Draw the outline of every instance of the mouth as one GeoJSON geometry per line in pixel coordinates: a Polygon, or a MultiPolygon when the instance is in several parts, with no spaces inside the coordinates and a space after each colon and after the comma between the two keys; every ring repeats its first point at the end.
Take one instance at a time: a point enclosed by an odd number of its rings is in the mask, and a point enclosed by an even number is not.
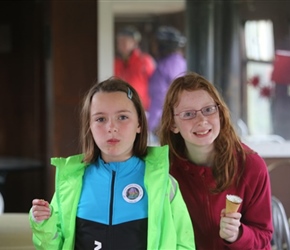
{"type": "Polygon", "coordinates": [[[118,143],[120,140],[112,138],[112,139],[107,140],[107,142],[112,144],[113,143],[118,143]]]}
{"type": "Polygon", "coordinates": [[[208,130],[195,132],[193,133],[198,136],[202,136],[206,135],[211,132],[211,129],[208,130]]]}

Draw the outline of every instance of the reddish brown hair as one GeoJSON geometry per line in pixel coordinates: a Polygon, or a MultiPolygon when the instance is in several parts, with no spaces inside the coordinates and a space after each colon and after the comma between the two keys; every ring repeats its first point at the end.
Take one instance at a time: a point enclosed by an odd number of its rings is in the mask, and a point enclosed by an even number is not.
{"type": "Polygon", "coordinates": [[[172,159],[173,156],[184,159],[186,158],[186,148],[184,140],[180,133],[176,134],[171,131],[172,126],[174,123],[174,107],[178,105],[180,93],[184,90],[189,91],[204,90],[211,96],[216,104],[219,105],[220,127],[220,132],[214,143],[215,151],[214,165],[212,169],[214,177],[216,181],[216,186],[212,191],[215,193],[222,192],[234,183],[235,178],[238,182],[242,172],[241,169],[238,169],[240,159],[243,167],[245,160],[245,153],[239,138],[233,127],[230,116],[230,112],[226,104],[213,84],[212,84],[203,77],[195,73],[189,73],[184,76],[176,78],[170,86],[165,99],[161,123],[158,133],[161,145],[165,145],[168,144],[170,149],[170,158],[172,159]]]}

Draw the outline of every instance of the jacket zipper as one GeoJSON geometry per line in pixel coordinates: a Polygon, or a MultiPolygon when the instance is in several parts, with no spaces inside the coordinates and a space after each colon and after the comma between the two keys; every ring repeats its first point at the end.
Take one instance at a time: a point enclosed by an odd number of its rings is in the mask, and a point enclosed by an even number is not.
{"type": "Polygon", "coordinates": [[[112,174],[111,189],[110,203],[109,210],[109,236],[108,241],[110,245],[110,248],[108,249],[113,249],[112,246],[113,240],[112,235],[113,237],[112,232],[112,227],[113,211],[114,196],[114,192],[115,180],[116,172],[114,171],[112,171],[112,174]]]}
{"type": "MultiPolygon", "coordinates": [[[[206,207],[207,209],[205,210],[207,214],[205,215],[206,221],[207,225],[208,223],[208,228],[211,228],[212,216],[210,208],[210,200],[208,192],[206,191],[205,197],[206,207]]],[[[203,184],[204,188],[204,190],[208,190],[208,186],[207,183],[209,183],[205,180],[206,178],[205,174],[203,173],[201,177],[202,177],[203,184]]],[[[216,243],[212,242],[211,241],[212,245],[211,247],[213,247],[212,250],[215,250],[215,244],[216,243]]]]}

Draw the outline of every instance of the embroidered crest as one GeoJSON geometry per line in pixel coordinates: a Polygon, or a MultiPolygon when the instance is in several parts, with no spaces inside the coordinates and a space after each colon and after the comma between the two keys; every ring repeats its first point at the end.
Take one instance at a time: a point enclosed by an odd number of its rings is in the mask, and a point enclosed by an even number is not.
{"type": "Polygon", "coordinates": [[[143,196],[143,190],[141,186],[137,184],[128,184],[123,190],[122,195],[125,201],[129,203],[135,203],[139,201],[143,196]]]}

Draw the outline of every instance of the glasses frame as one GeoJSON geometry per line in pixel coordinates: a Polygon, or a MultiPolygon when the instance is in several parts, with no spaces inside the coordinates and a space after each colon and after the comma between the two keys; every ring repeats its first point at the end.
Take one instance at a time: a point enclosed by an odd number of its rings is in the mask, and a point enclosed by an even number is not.
{"type": "Polygon", "coordinates": [[[188,120],[193,119],[197,117],[197,112],[201,112],[202,115],[206,117],[209,116],[210,116],[218,112],[219,110],[219,106],[221,105],[215,104],[211,105],[209,105],[204,107],[199,110],[187,110],[180,112],[176,114],[174,114],[174,116],[178,116],[181,120],[188,120]],[[193,112],[195,114],[194,117],[187,118],[183,118],[180,116],[182,113],[186,113],[187,112],[193,112]],[[204,113],[207,108],[212,108],[210,107],[215,107],[216,109],[216,111],[210,114],[204,114],[204,113]]]}

